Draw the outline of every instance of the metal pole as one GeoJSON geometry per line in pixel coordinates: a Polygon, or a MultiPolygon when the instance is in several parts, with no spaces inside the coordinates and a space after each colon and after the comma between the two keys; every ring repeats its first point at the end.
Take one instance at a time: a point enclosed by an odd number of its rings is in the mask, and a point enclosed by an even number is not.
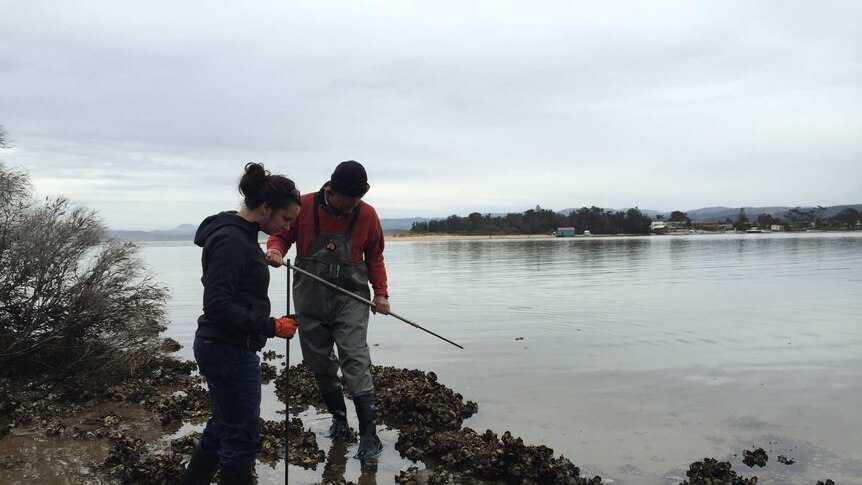
{"type": "MultiPolygon", "coordinates": [[[[285,361],[285,430],[284,434],[285,440],[285,485],[289,484],[289,399],[289,369],[290,339],[285,339],[286,350],[285,361]]],[[[286,310],[286,315],[290,315],[291,293],[291,274],[290,267],[287,267],[286,310]]]]}
{"type": "MultiPolygon", "coordinates": [[[[287,260],[285,260],[285,265],[301,274],[305,275],[326,286],[341,293],[351,297],[374,308],[376,306],[372,301],[344,289],[328,281],[293,265],[287,260]]],[[[388,314],[416,328],[424,331],[459,348],[463,349],[463,347],[433,332],[428,330],[413,322],[392,312],[388,314]]]]}

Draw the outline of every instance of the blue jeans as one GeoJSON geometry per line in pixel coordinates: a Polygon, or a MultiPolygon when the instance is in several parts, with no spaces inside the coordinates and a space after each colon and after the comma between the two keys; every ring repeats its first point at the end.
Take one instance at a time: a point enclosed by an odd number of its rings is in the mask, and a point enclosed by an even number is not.
{"type": "Polygon", "coordinates": [[[232,344],[196,337],[193,344],[194,355],[201,374],[206,378],[211,400],[211,417],[208,421],[202,434],[199,446],[202,450],[219,456],[220,465],[226,468],[233,468],[255,463],[256,455],[261,450],[260,436],[261,373],[260,360],[256,352],[232,344]]]}

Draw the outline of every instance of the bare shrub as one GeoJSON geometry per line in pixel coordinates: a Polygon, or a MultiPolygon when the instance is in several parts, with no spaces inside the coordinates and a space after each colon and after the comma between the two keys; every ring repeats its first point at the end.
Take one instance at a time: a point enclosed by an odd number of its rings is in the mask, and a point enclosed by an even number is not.
{"type": "Polygon", "coordinates": [[[12,378],[25,378],[40,382],[60,381],[71,377],[97,385],[144,371],[163,355],[159,334],[164,328],[163,303],[168,292],[146,275],[134,244],[106,240],[104,225],[94,211],[75,205],[63,198],[34,201],[27,174],[8,169],[0,162],[0,313],[0,373],[12,378]]]}

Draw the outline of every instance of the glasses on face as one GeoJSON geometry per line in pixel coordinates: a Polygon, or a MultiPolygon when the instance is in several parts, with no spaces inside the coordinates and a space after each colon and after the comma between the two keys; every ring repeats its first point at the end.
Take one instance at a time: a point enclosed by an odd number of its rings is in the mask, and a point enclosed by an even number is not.
{"type": "Polygon", "coordinates": [[[297,203],[299,205],[301,205],[301,194],[299,190],[295,188],[293,189],[292,189],[288,195],[290,199],[297,203]]]}

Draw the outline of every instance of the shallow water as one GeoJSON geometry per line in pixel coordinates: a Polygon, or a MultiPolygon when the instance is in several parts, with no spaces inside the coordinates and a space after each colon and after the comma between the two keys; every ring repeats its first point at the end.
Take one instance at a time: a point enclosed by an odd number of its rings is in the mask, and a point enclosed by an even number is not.
{"type": "MultiPolygon", "coordinates": [[[[466,347],[463,351],[390,317],[372,316],[369,338],[375,363],[437,372],[441,382],[479,404],[479,413],[464,424],[477,430],[511,431],[528,443],[548,445],[580,466],[584,475],[598,474],[619,484],[679,484],[689,463],[707,456],[730,460],[739,474],[760,476],[762,483],[813,483],[828,476],[840,483],[862,483],[862,234],[816,234],[444,241],[391,241],[385,250],[394,311],[466,347]],[[741,463],[742,450],[763,446],[771,456],[767,468],[750,470],[741,463]],[[797,461],[793,466],[777,464],[779,453],[797,461]]],[[[189,358],[195,319],[200,309],[199,249],[190,245],[148,245],[142,250],[147,262],[172,291],[169,334],[186,346],[180,353],[189,358]]],[[[393,448],[397,430],[383,431],[386,449],[376,474],[380,483],[390,483],[400,469],[409,465],[393,448]]],[[[335,449],[326,476],[346,460],[345,479],[373,483],[374,476],[335,449]]],[[[282,312],[285,304],[285,270],[274,270],[271,289],[274,312],[282,312]]],[[[291,466],[291,483],[306,483],[320,479],[323,467],[312,473],[291,466]]],[[[283,483],[282,466],[257,470],[272,483],[283,483]]],[[[270,393],[263,410],[271,418],[282,405],[270,393]]],[[[308,410],[312,428],[322,432],[328,419],[308,410]]],[[[293,344],[293,363],[299,358],[298,344],[293,344]]],[[[283,343],[272,342],[270,349],[283,348],[283,343]]],[[[318,441],[328,451],[328,439],[318,441]]]]}
{"type": "MultiPolygon", "coordinates": [[[[862,484],[862,259],[862,233],[830,233],[610,238],[422,241],[388,241],[386,255],[394,311],[466,347],[463,351],[390,317],[372,316],[369,337],[374,363],[436,372],[440,381],[479,405],[479,412],[464,424],[476,430],[510,431],[529,444],[546,444],[581,467],[582,475],[599,475],[615,484],[676,484],[684,479],[688,463],[708,456],[730,461],[742,476],[758,475],[762,483],[812,484],[829,477],[841,484],[862,484]],[[742,450],[763,447],[771,458],[765,468],[750,469],[742,464],[742,450]],[[779,453],[797,461],[789,466],[776,463],[779,453]]],[[[185,346],[178,354],[191,359],[191,344],[201,304],[200,249],[191,244],[143,244],[142,255],[159,280],[171,289],[169,335],[185,346]]],[[[324,476],[364,483],[392,483],[399,470],[413,464],[394,451],[397,429],[381,430],[385,449],[377,470],[363,470],[351,457],[356,447],[331,447],[327,438],[318,439],[329,460],[313,472],[290,466],[290,483],[312,483],[324,476]]],[[[275,314],[285,310],[286,270],[273,270],[270,294],[275,314]]],[[[284,483],[284,466],[258,464],[261,483],[284,483]]],[[[309,409],[300,410],[308,426],[322,434],[329,417],[309,409]]],[[[278,403],[270,384],[264,391],[263,417],[277,419],[278,403]]],[[[284,341],[272,341],[267,348],[284,353],[284,341]]],[[[291,363],[299,360],[298,342],[292,342],[291,363]]]]}

